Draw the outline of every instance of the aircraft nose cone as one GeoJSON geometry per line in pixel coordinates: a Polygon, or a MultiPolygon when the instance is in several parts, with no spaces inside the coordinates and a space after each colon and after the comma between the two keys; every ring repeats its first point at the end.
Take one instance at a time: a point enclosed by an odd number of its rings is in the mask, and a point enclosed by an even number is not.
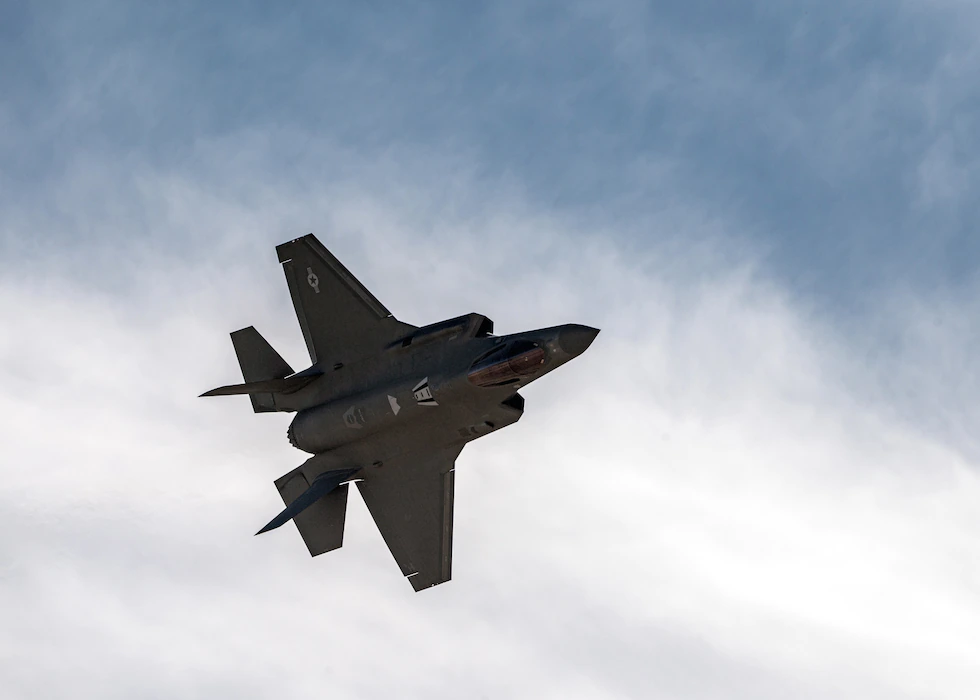
{"type": "Polygon", "coordinates": [[[597,329],[582,325],[574,324],[570,324],[565,326],[559,331],[558,342],[562,350],[572,356],[577,356],[584,352],[591,344],[600,331],[597,329]]]}

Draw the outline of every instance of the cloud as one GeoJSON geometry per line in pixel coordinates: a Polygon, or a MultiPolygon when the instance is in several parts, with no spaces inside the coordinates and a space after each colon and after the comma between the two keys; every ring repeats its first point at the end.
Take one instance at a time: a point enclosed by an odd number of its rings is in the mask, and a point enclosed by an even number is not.
{"type": "Polygon", "coordinates": [[[352,162],[408,151],[464,159],[489,186],[510,180],[541,208],[556,208],[606,230],[625,246],[642,245],[643,235],[631,223],[660,217],[665,188],[739,237],[768,248],[770,272],[791,290],[839,310],[872,307],[901,278],[922,292],[938,284],[969,284],[979,252],[969,223],[977,219],[970,175],[977,159],[976,38],[968,31],[975,13],[969,3],[806,3],[785,8],[759,4],[657,5],[629,2],[522,5],[501,3],[484,12],[377,11],[300,3],[290,13],[256,8],[133,8],[109,3],[29,9],[9,45],[22,70],[5,72],[0,87],[12,98],[0,106],[0,151],[8,163],[0,193],[4,207],[35,195],[37,185],[51,186],[85,154],[130,168],[210,169],[201,145],[259,136],[268,141],[272,179],[290,179],[296,170],[318,169],[318,179],[347,176],[352,162]],[[353,158],[309,163],[305,141],[325,138],[344,145],[353,158]]]}
{"type": "Polygon", "coordinates": [[[281,185],[258,179],[264,152],[239,145],[227,169],[200,175],[88,163],[53,191],[64,209],[7,216],[7,231],[45,230],[55,215],[71,231],[99,231],[84,244],[22,246],[24,265],[6,265],[0,297],[6,329],[0,350],[6,486],[0,500],[6,641],[0,673],[17,696],[267,695],[558,697],[837,697],[843,689],[865,697],[968,697],[976,686],[977,474],[976,456],[936,425],[968,433],[976,418],[966,403],[944,403],[950,378],[974,378],[968,305],[939,296],[915,309],[897,300],[863,336],[809,308],[765,271],[755,250],[736,250],[682,204],[664,213],[697,234],[685,240],[654,229],[648,247],[630,254],[556,210],[537,209],[515,188],[488,189],[458,160],[429,162],[438,179],[424,181],[413,158],[363,162],[352,175],[281,185]],[[303,458],[284,442],[286,416],[253,416],[243,401],[195,399],[200,391],[238,377],[226,332],[254,322],[296,368],[305,354],[272,245],[311,228],[401,318],[418,324],[469,311],[488,312],[502,332],[575,320],[604,329],[585,356],[525,391],[529,409],[520,424],[465,449],[458,464],[454,582],[416,596],[402,579],[358,497],[352,497],[344,549],[312,560],[290,527],[256,539],[250,534],[280,507],[271,481],[303,458]],[[870,356],[871,338],[884,345],[893,332],[909,340],[870,356]],[[892,402],[903,390],[938,403],[892,402]],[[932,334],[927,319],[938,314],[948,332],[932,334]],[[119,191],[121,208],[90,193],[119,191]],[[923,417],[941,403],[948,418],[923,417]]]}
{"type": "Polygon", "coordinates": [[[477,18],[450,12],[404,15],[332,8],[138,11],[107,2],[86,9],[25,6],[0,21],[1,55],[19,68],[0,75],[0,276],[0,408],[5,486],[0,493],[0,677],[13,697],[235,696],[632,697],[972,697],[978,684],[978,461],[975,191],[976,54],[969,3],[717,7],[712,11],[634,3],[496,7],[477,18]],[[528,410],[521,422],[465,449],[458,465],[454,581],[417,596],[402,579],[359,498],[352,495],[345,548],[311,560],[291,526],[255,539],[250,535],[282,506],[271,482],[303,459],[283,439],[288,416],[253,415],[244,400],[197,400],[200,391],[239,379],[227,332],[254,323],[297,369],[306,355],[272,247],[311,230],[402,320],[420,324],[472,311],[487,313],[502,333],[565,322],[584,322],[604,329],[589,353],[526,390],[528,410]]]}

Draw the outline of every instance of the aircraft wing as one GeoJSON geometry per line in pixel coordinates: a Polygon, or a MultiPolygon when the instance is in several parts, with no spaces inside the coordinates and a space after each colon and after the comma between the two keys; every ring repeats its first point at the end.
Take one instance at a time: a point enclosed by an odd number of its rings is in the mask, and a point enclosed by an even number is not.
{"type": "Polygon", "coordinates": [[[283,266],[293,303],[312,361],[324,367],[337,363],[351,361],[375,352],[388,343],[413,331],[416,327],[398,321],[319,241],[314,235],[310,234],[277,246],[278,257],[283,266]]]}
{"type": "Polygon", "coordinates": [[[442,451],[405,457],[385,463],[383,467],[371,470],[357,486],[388,547],[402,571],[417,592],[451,579],[454,485],[454,466],[461,447],[442,451]]]}

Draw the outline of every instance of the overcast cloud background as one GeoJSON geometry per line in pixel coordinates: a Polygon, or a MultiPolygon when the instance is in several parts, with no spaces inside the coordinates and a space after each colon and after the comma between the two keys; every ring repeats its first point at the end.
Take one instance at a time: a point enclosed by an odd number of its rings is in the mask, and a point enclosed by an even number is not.
{"type": "Polygon", "coordinates": [[[0,1],[0,604],[0,689],[9,698],[389,698],[974,698],[980,685],[980,446],[978,166],[980,162],[980,5],[954,0],[832,2],[322,3],[31,3],[0,1]],[[358,496],[351,495],[344,549],[312,560],[292,526],[255,539],[251,534],[282,508],[272,481],[304,459],[284,441],[289,415],[253,415],[245,399],[196,399],[202,391],[240,378],[227,332],[253,323],[296,369],[308,360],[273,247],[312,230],[401,320],[420,325],[471,311],[488,314],[502,333],[573,321],[603,328],[587,354],[526,390],[527,412],[519,424],[467,447],[458,461],[453,582],[416,595],[400,575],[358,496]]]}

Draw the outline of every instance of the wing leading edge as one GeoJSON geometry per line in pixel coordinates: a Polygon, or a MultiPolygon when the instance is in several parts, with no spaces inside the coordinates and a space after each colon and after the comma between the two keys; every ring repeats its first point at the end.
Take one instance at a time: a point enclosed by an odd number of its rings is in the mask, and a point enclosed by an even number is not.
{"type": "Polygon", "coordinates": [[[310,234],[277,246],[277,254],[282,264],[298,319],[313,363],[323,366],[340,362],[348,362],[376,351],[396,338],[413,331],[416,327],[401,322],[334,257],[314,235],[310,234]]]}
{"type": "Polygon", "coordinates": [[[386,463],[383,467],[372,471],[357,483],[360,493],[395,560],[416,591],[451,580],[454,484],[455,461],[461,449],[454,448],[427,455],[417,455],[386,463]]]}

